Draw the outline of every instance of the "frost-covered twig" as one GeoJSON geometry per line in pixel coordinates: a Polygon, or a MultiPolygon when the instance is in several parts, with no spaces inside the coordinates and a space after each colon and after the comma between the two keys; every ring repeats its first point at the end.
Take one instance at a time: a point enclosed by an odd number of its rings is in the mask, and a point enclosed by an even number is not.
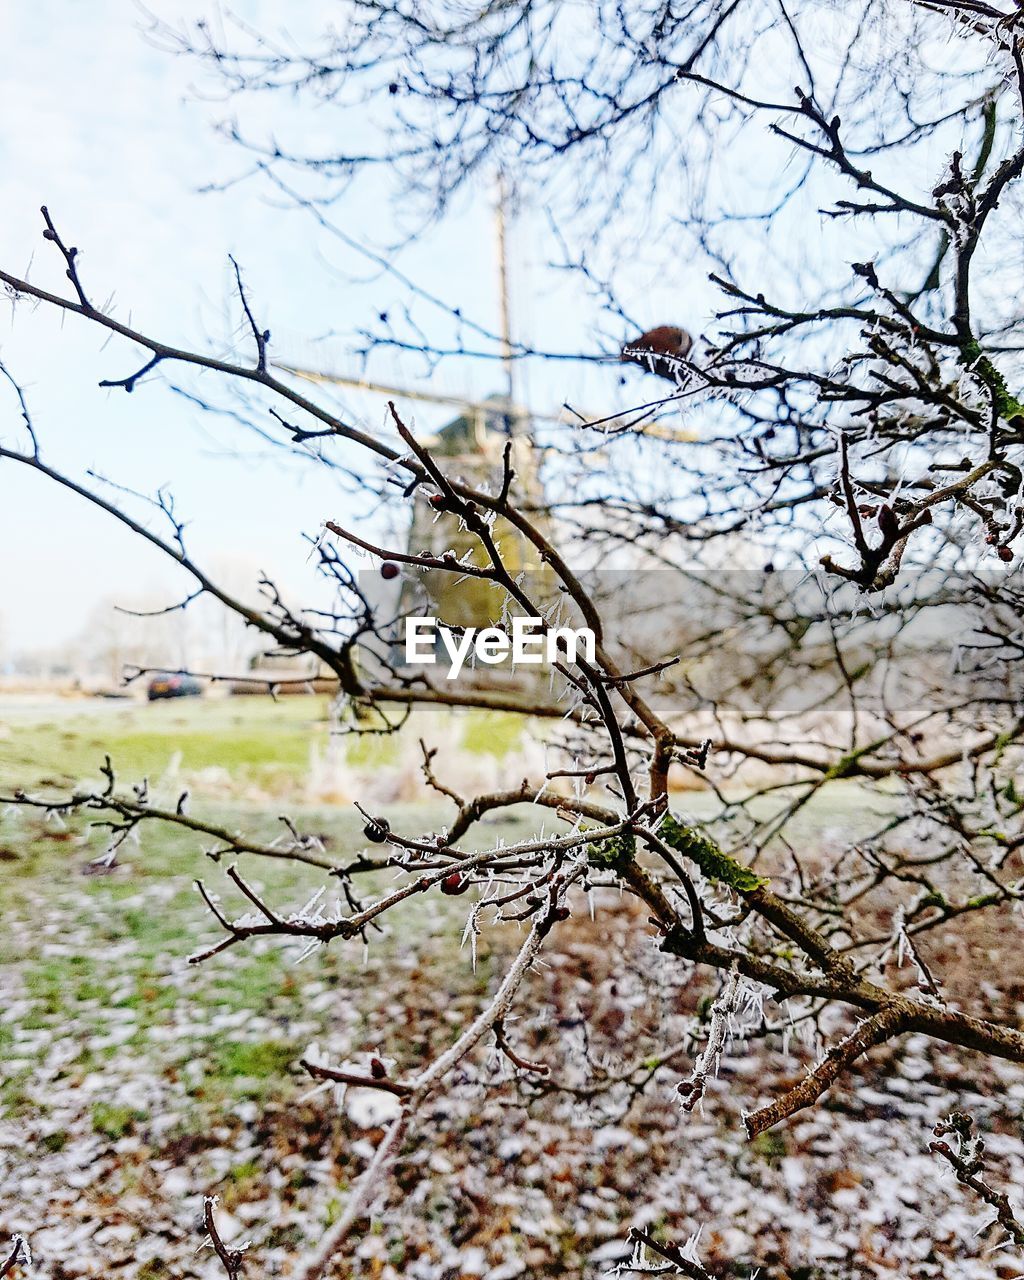
{"type": "Polygon", "coordinates": [[[216,1224],[215,1211],[218,1201],[218,1196],[206,1196],[204,1200],[204,1224],[207,1234],[206,1242],[213,1249],[224,1269],[228,1280],[236,1280],[243,1268],[248,1242],[236,1248],[232,1248],[223,1241],[216,1224]]]}
{"type": "Polygon", "coordinates": [[[815,1102],[857,1059],[871,1048],[890,1039],[904,1029],[907,1017],[906,1009],[898,1005],[883,1010],[860,1023],[851,1034],[828,1050],[825,1055],[799,1083],[772,1103],[752,1113],[744,1114],[744,1124],[749,1138],[753,1138],[769,1128],[815,1102]]]}
{"type": "Polygon", "coordinates": [[[696,1063],[691,1078],[676,1085],[682,1108],[687,1113],[691,1113],[703,1097],[708,1077],[717,1073],[730,1029],[732,1018],[739,1006],[740,993],[739,976],[734,969],[728,976],[722,990],[711,1009],[707,1042],[696,1063]]]}
{"type": "Polygon", "coordinates": [[[648,1232],[638,1227],[634,1227],[630,1230],[628,1239],[634,1244],[634,1253],[629,1263],[618,1268],[618,1272],[651,1275],[681,1275],[693,1280],[713,1280],[712,1276],[702,1265],[696,1255],[696,1237],[691,1238],[683,1246],[655,1241],[648,1232]],[[649,1251],[664,1261],[664,1265],[651,1265],[644,1254],[649,1251]]]}
{"type": "Polygon", "coordinates": [[[497,1045],[502,1054],[517,1068],[544,1077],[550,1075],[550,1068],[547,1064],[533,1061],[526,1058],[513,1048],[508,1039],[503,1018],[498,1018],[494,1024],[494,1032],[497,1045]]]}
{"type": "Polygon", "coordinates": [[[6,1258],[0,1261],[0,1277],[6,1276],[14,1272],[15,1267],[32,1265],[32,1257],[30,1248],[26,1239],[19,1234],[14,1234],[12,1238],[12,1247],[6,1258]]]}
{"type": "Polygon", "coordinates": [[[988,1184],[982,1176],[985,1148],[984,1139],[973,1131],[973,1118],[966,1113],[955,1111],[945,1121],[941,1121],[933,1128],[937,1140],[929,1143],[929,1149],[951,1165],[959,1182],[972,1190],[996,1212],[995,1221],[1014,1245],[1024,1249],[1024,1225],[1015,1214],[1009,1198],[988,1184]],[[948,1135],[955,1135],[958,1149],[953,1149],[948,1142],[941,1140],[948,1135]]]}
{"type": "Polygon", "coordinates": [[[493,998],[449,1049],[411,1081],[410,1091],[403,1099],[401,1109],[378,1146],[373,1158],[353,1192],[342,1216],[323,1236],[316,1250],[299,1273],[300,1280],[318,1280],[358,1219],[366,1212],[397,1155],[417,1109],[449,1073],[508,1013],[518,989],[532,966],[551,927],[561,896],[585,872],[586,864],[578,862],[558,878],[548,914],[536,920],[493,998]]]}

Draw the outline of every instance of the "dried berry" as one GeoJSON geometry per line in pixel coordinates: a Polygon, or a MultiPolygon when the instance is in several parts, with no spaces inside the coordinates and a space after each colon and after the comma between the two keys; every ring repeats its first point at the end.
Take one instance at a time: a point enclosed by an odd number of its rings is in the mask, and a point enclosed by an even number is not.
{"type": "Polygon", "coordinates": [[[385,1066],[379,1057],[375,1056],[371,1058],[370,1067],[371,1076],[375,1079],[383,1079],[387,1077],[387,1071],[385,1066]]]}
{"type": "Polygon", "coordinates": [[[386,843],[390,832],[390,825],[386,818],[372,818],[365,826],[363,832],[365,838],[374,843],[386,843]]]}
{"type": "Polygon", "coordinates": [[[997,553],[1001,561],[1008,563],[1014,559],[1014,552],[1006,545],[997,547],[997,553]]]}
{"type": "Polygon", "coordinates": [[[386,580],[392,580],[397,577],[400,571],[398,565],[391,561],[384,561],[380,567],[380,576],[386,580]]]}
{"type": "Polygon", "coordinates": [[[442,893],[451,896],[462,894],[469,888],[469,881],[458,872],[452,872],[441,881],[440,887],[442,893]]]}

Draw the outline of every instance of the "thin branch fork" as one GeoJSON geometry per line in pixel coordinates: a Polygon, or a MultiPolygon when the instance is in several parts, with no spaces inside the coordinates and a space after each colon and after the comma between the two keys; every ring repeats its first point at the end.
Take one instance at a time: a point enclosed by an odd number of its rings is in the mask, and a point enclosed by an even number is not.
{"type": "Polygon", "coordinates": [[[935,1126],[934,1133],[937,1140],[930,1143],[929,1150],[947,1161],[953,1169],[959,1182],[973,1190],[983,1201],[995,1210],[997,1223],[1016,1246],[1024,1248],[1024,1225],[1016,1216],[1009,1198],[986,1182],[981,1175],[984,1163],[985,1144],[983,1138],[973,1132],[973,1119],[965,1112],[953,1112],[948,1118],[935,1126]],[[954,1150],[945,1139],[948,1134],[956,1137],[958,1149],[954,1150]]]}
{"type": "Polygon", "coordinates": [[[391,1079],[386,1075],[367,1075],[326,1066],[303,1058],[299,1064],[314,1079],[333,1082],[353,1087],[372,1089],[389,1093],[398,1097],[407,1097],[413,1093],[413,1085],[391,1079]]]}
{"type": "Polygon", "coordinates": [[[214,1211],[218,1202],[218,1196],[206,1196],[204,1200],[204,1223],[209,1244],[213,1249],[221,1263],[229,1280],[236,1280],[244,1266],[246,1245],[236,1249],[228,1246],[223,1240],[217,1227],[214,1211]]]}
{"type": "MultiPolygon", "coordinates": [[[[660,1268],[655,1272],[651,1269],[643,1269],[648,1274],[665,1274],[670,1268],[691,1280],[713,1280],[711,1274],[698,1262],[686,1257],[682,1249],[676,1245],[666,1242],[658,1242],[644,1229],[634,1226],[630,1231],[627,1238],[630,1242],[641,1245],[656,1256],[663,1259],[669,1264],[669,1268],[660,1268]]],[[[623,1270],[636,1272],[642,1269],[629,1265],[623,1270]]]]}
{"type": "Polygon", "coordinates": [[[68,274],[79,298],[74,300],[56,295],[4,270],[0,270],[0,281],[16,294],[34,298],[57,308],[77,314],[117,334],[151,353],[151,358],[140,368],[126,378],[105,380],[100,385],[132,390],[138,378],[163,361],[186,364],[223,373],[229,376],[259,383],[326,425],[333,434],[349,439],[389,461],[398,461],[398,454],[373,436],[348,425],[271,374],[268,368],[249,367],[173,346],[139,332],[97,309],[89,302],[78,278],[74,260],[77,250],[66,248],[54,229],[49,213],[43,208],[44,218],[48,225],[43,236],[57,245],[68,264],[68,274]]]}
{"type": "MultiPolygon", "coordinates": [[[[630,826],[628,819],[603,828],[575,832],[567,836],[525,842],[509,846],[502,845],[472,854],[461,854],[450,847],[444,850],[454,861],[435,870],[425,871],[406,884],[352,915],[330,923],[314,923],[295,916],[285,918],[274,912],[242,878],[235,867],[228,868],[227,875],[264,918],[264,923],[239,923],[229,920],[200,881],[196,881],[197,888],[214,917],[227,934],[220,942],[189,958],[189,964],[199,964],[249,938],[274,935],[311,938],[325,944],[338,937],[352,938],[383,914],[411,896],[441,884],[455,869],[462,873],[494,863],[519,860],[529,854],[553,856],[573,852],[595,840],[620,834],[630,826]]],[[[550,912],[538,922],[548,932],[555,921],[550,912]]],[[[433,855],[439,853],[438,847],[409,841],[433,855]]]]}
{"type": "Polygon", "coordinates": [[[695,1066],[690,1079],[679,1084],[677,1090],[683,1111],[688,1113],[692,1112],[704,1096],[707,1081],[710,1075],[717,1070],[730,1028],[731,1018],[738,1008],[740,995],[738,974],[734,969],[728,976],[725,986],[712,1008],[706,1045],[695,1066]]]}
{"type": "Polygon", "coordinates": [[[509,1041],[506,1033],[504,1019],[500,1018],[494,1022],[494,1032],[497,1045],[503,1054],[518,1068],[537,1075],[546,1076],[550,1075],[550,1067],[544,1063],[534,1062],[527,1059],[514,1050],[509,1041]]]}
{"type": "Polygon", "coordinates": [[[261,330],[255,321],[242,280],[239,264],[232,254],[230,256],[240,300],[257,348],[257,373],[266,373],[267,365],[267,347],[270,337],[270,330],[261,330]]]}
{"type": "Polygon", "coordinates": [[[5,1258],[0,1259],[0,1277],[6,1276],[14,1272],[15,1268],[21,1266],[31,1266],[32,1261],[31,1252],[25,1238],[19,1234],[14,1234],[12,1238],[12,1248],[5,1258]]]}
{"type": "MultiPolygon", "coordinates": [[[[290,845],[264,844],[247,839],[238,832],[191,816],[180,807],[172,810],[150,804],[141,784],[133,798],[113,793],[112,782],[104,792],[79,793],[66,800],[51,800],[17,791],[11,794],[0,793],[0,804],[10,804],[67,816],[78,811],[105,811],[117,815],[133,827],[148,821],[165,822],[214,839],[224,847],[207,852],[212,861],[220,861],[227,853],[248,854],[269,859],[300,862],[336,875],[349,869],[309,852],[314,843],[310,838],[300,837],[290,845]]],[[[365,861],[359,870],[384,869],[393,865],[389,858],[370,863],[365,861]]],[[[108,768],[101,770],[109,778],[108,768]]]]}
{"type": "MultiPolygon", "coordinates": [[[[411,1081],[411,1092],[403,1099],[402,1108],[378,1146],[373,1158],[351,1196],[342,1216],[323,1236],[316,1250],[299,1273],[299,1280],[320,1280],[354,1225],[369,1207],[381,1181],[397,1157],[416,1110],[450,1072],[507,1014],[522,983],[538,957],[548,930],[545,917],[535,922],[489,1005],[474,1020],[453,1045],[411,1081]]],[[[557,893],[560,898],[587,870],[586,862],[580,861],[560,873],[557,893]]]]}
{"type": "Polygon", "coordinates": [[[853,1063],[871,1048],[892,1039],[907,1028],[908,1014],[906,1008],[894,1004],[862,1022],[848,1037],[828,1050],[825,1056],[801,1082],[771,1104],[744,1116],[744,1123],[748,1137],[752,1139],[781,1121],[816,1102],[853,1063]]]}

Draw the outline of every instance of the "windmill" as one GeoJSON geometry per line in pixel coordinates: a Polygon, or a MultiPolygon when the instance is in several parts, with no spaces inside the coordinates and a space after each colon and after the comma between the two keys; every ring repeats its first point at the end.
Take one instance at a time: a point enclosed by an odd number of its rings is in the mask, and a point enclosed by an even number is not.
{"type": "MultiPolygon", "coordinates": [[[[512,328],[507,235],[508,203],[505,179],[499,178],[495,211],[502,362],[505,388],[480,399],[392,385],[342,373],[277,362],[277,368],[317,384],[348,388],[393,400],[450,407],[456,415],[437,431],[419,438],[450,471],[476,487],[495,491],[501,487],[505,446],[512,441],[513,493],[542,531],[547,526],[540,466],[543,451],[534,438],[533,424],[543,422],[565,426],[565,412],[541,412],[521,404],[517,396],[512,328]]],[[[496,589],[490,584],[464,580],[453,585],[451,574],[429,570],[421,579],[442,618],[457,625],[488,625],[495,620],[496,589]]],[[[416,491],[408,537],[408,552],[437,557],[449,550],[478,559],[481,549],[451,515],[440,515],[429,505],[429,495],[421,488],[416,491]]],[[[500,518],[494,528],[506,566],[513,572],[542,569],[535,547],[500,518]]],[[[629,425],[631,429],[652,438],[691,442],[698,438],[693,431],[669,428],[655,421],[629,425]]],[[[601,416],[604,426],[613,432],[620,420],[601,416]]]]}

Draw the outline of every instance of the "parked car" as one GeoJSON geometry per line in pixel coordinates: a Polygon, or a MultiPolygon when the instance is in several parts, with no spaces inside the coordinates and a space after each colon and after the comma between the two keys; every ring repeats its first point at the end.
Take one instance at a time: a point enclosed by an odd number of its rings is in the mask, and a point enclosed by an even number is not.
{"type": "Polygon", "coordinates": [[[190,676],[178,674],[168,674],[155,676],[150,682],[147,689],[147,696],[150,701],[184,697],[197,697],[202,695],[203,687],[200,681],[190,676]]]}

